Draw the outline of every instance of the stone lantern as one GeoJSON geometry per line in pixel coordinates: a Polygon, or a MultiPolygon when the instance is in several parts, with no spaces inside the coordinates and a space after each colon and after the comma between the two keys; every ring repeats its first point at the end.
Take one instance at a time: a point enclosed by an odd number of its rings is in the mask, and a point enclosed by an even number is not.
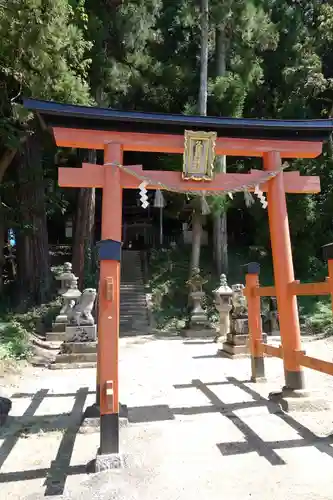
{"type": "Polygon", "coordinates": [[[63,266],[63,270],[60,274],[55,277],[56,281],[60,282],[59,291],[58,290],[59,295],[61,295],[67,291],[71,286],[73,279],[75,279],[76,278],[72,271],[72,264],[69,262],[65,262],[63,266]]]}
{"type": "Polygon", "coordinates": [[[81,293],[78,289],[77,285],[78,279],[72,272],[72,267],[71,263],[66,262],[63,267],[63,272],[55,279],[60,282],[60,288],[58,292],[62,299],[63,304],[59,314],[55,319],[55,323],[60,324],[67,324],[68,320],[68,315],[71,310],[74,306],[77,300],[81,297],[81,293]]]}
{"type": "Polygon", "coordinates": [[[219,341],[222,342],[226,339],[227,335],[230,331],[230,312],[232,308],[232,289],[228,285],[226,275],[222,274],[220,277],[220,286],[216,289],[213,292],[215,300],[215,305],[219,313],[220,319],[220,332],[218,338],[219,341]]]}
{"type": "Polygon", "coordinates": [[[192,277],[188,280],[187,284],[190,290],[190,301],[192,306],[188,323],[185,329],[185,336],[191,337],[212,337],[212,329],[206,313],[203,307],[203,301],[206,293],[203,290],[203,286],[207,281],[201,276],[199,268],[193,268],[192,277]]]}

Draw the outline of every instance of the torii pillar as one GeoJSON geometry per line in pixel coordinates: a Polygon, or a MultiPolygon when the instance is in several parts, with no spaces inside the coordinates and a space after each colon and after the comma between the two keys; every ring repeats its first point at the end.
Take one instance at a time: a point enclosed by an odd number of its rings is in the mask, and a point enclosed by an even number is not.
{"type": "MultiPolygon", "coordinates": [[[[268,183],[267,199],[268,201],[268,212],[271,244],[276,294],[278,306],[281,335],[281,342],[283,350],[283,357],[285,376],[285,389],[290,390],[299,390],[304,388],[304,376],[302,368],[296,357],[296,353],[301,351],[301,342],[300,327],[297,303],[297,297],[289,292],[289,285],[295,280],[287,209],[286,196],[283,179],[283,174],[280,173],[268,183]]],[[[277,170],[281,164],[281,156],[279,152],[272,151],[263,155],[264,170],[277,170]]]]}
{"type": "MultiPolygon", "coordinates": [[[[97,390],[99,394],[100,412],[100,447],[96,462],[96,469],[110,468],[110,457],[114,458],[115,464],[111,459],[111,465],[116,467],[119,460],[119,405],[118,382],[118,358],[120,299],[120,271],[121,249],[122,205],[122,189],[120,181],[120,172],[118,167],[110,165],[104,165],[103,170],[104,176],[102,202],[101,242],[99,244],[99,255],[100,263],[98,337],[97,390]]],[[[109,143],[104,146],[104,164],[115,163],[123,164],[123,150],[120,144],[109,143]]]]}

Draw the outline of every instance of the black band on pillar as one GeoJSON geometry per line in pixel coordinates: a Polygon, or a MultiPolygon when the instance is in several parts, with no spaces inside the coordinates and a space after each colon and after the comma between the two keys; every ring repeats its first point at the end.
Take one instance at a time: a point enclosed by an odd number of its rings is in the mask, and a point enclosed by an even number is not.
{"type": "Polygon", "coordinates": [[[285,382],[286,388],[294,390],[299,390],[304,389],[305,385],[304,380],[304,375],[303,371],[289,371],[285,370],[285,382]]]}
{"type": "Polygon", "coordinates": [[[252,370],[252,374],[253,378],[264,378],[265,376],[264,358],[262,357],[253,357],[251,358],[252,370]]]}
{"type": "Polygon", "coordinates": [[[119,453],[119,414],[117,413],[115,414],[108,414],[100,415],[100,454],[110,454],[119,453]]]}
{"type": "Polygon", "coordinates": [[[122,246],[121,242],[110,239],[106,239],[108,240],[103,240],[97,243],[99,260],[112,260],[120,262],[121,258],[121,246],[122,246]]]}
{"type": "Polygon", "coordinates": [[[249,274],[259,274],[260,272],[260,264],[256,262],[251,262],[242,266],[243,267],[244,267],[246,273],[249,274]]]}

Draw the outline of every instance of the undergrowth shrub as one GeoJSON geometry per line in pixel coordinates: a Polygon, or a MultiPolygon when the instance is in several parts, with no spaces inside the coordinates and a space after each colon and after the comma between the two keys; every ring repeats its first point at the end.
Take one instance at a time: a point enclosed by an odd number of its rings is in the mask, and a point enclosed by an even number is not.
{"type": "Polygon", "coordinates": [[[305,329],[307,333],[314,334],[320,334],[324,336],[329,336],[333,334],[333,320],[331,303],[321,301],[316,304],[311,315],[307,316],[305,319],[305,329]]]}
{"type": "Polygon", "coordinates": [[[16,320],[12,320],[10,323],[2,325],[0,332],[0,359],[6,360],[7,359],[25,359],[28,355],[30,351],[31,345],[29,341],[29,334],[27,330],[16,320]]]}

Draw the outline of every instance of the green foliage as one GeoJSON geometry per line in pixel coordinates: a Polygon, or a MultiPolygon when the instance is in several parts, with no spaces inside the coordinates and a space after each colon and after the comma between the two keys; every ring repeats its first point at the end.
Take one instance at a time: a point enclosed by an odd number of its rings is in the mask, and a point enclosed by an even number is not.
{"type": "Polygon", "coordinates": [[[308,333],[313,334],[318,334],[324,336],[331,336],[333,333],[333,323],[332,308],[331,304],[327,301],[318,301],[314,310],[311,315],[307,316],[305,322],[304,328],[308,333]]]}
{"type": "MultiPolygon", "coordinates": [[[[149,280],[149,286],[152,292],[153,313],[158,327],[163,331],[174,330],[179,330],[184,327],[189,315],[188,288],[187,284],[190,258],[190,247],[183,246],[172,249],[154,250],[151,255],[149,266],[150,279],[149,280]]],[[[213,305],[212,290],[216,287],[217,281],[213,271],[210,253],[204,248],[202,252],[201,267],[201,275],[208,281],[203,287],[207,295],[205,305],[212,321],[216,320],[216,312],[213,305]]]]}
{"type": "Polygon", "coordinates": [[[47,304],[44,304],[39,307],[33,307],[29,309],[24,313],[17,313],[13,311],[10,304],[6,304],[7,307],[2,309],[0,328],[0,359],[24,359],[31,353],[31,336],[37,333],[44,333],[50,330],[55,317],[59,313],[61,306],[59,298],[47,304]]]}
{"type": "Polygon", "coordinates": [[[24,327],[25,330],[31,334],[35,334],[37,330],[38,331],[43,333],[48,330],[52,327],[52,322],[57,314],[59,313],[61,306],[61,302],[59,298],[58,298],[48,303],[42,305],[38,307],[34,307],[30,308],[27,312],[19,314],[14,314],[13,319],[24,327]]]}
{"type": "Polygon", "coordinates": [[[22,95],[73,103],[88,104],[92,102],[87,81],[87,73],[91,60],[86,56],[92,45],[90,41],[86,40],[83,32],[75,22],[76,13],[67,0],[9,0],[0,3],[0,39],[1,43],[0,64],[0,147],[12,147],[19,135],[22,128],[22,123],[27,121],[32,116],[15,103],[22,95]]]}
{"type": "Polygon", "coordinates": [[[187,305],[188,291],[185,283],[188,279],[189,259],[189,255],[183,247],[181,251],[177,249],[156,250],[152,250],[149,265],[149,271],[150,275],[149,284],[152,293],[153,313],[158,327],[163,330],[174,329],[184,326],[187,315],[187,305]]]}
{"type": "Polygon", "coordinates": [[[13,81],[18,89],[35,97],[80,103],[89,103],[88,88],[85,78],[90,61],[85,56],[86,51],[90,49],[91,43],[85,40],[82,33],[73,22],[74,12],[67,0],[9,0],[0,6],[0,36],[2,47],[0,62],[0,66],[2,73],[13,81]]]}
{"type": "Polygon", "coordinates": [[[22,325],[22,324],[15,320],[13,320],[8,324],[2,324],[0,330],[0,360],[15,359],[17,360],[21,359],[25,359],[28,355],[30,351],[29,335],[26,329],[22,325]]]}
{"type": "MultiPolygon", "coordinates": [[[[180,246],[174,249],[152,250],[149,266],[150,279],[149,284],[152,293],[153,313],[158,327],[163,330],[180,329],[184,326],[189,314],[188,289],[186,283],[189,277],[190,246],[180,246]]],[[[241,265],[252,260],[260,261],[261,265],[262,284],[272,284],[270,261],[264,252],[264,256],[259,249],[253,249],[246,253],[234,248],[230,252],[230,270],[229,283],[233,284],[244,281],[244,276],[241,265]]],[[[208,282],[202,287],[206,293],[204,305],[212,322],[218,321],[218,315],[213,303],[213,290],[219,285],[219,278],[216,274],[211,256],[210,247],[202,247],[200,267],[202,277],[208,282]]]]}

